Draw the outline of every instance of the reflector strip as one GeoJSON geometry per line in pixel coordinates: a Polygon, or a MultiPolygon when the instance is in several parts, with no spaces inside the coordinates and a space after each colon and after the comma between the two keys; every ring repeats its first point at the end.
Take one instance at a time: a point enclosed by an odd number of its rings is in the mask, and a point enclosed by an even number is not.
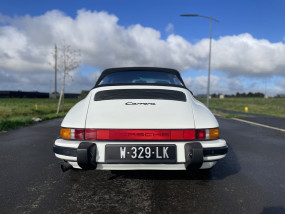
{"type": "Polygon", "coordinates": [[[182,130],[171,130],[171,139],[182,140],[184,139],[184,131],[182,130]]]}
{"type": "Polygon", "coordinates": [[[192,129],[176,130],[162,129],[164,130],[154,129],[149,130],[147,129],[84,129],[79,129],[61,128],[60,133],[61,138],[66,139],[71,139],[84,140],[82,139],[91,140],[141,140],[145,141],[146,140],[151,141],[162,140],[173,141],[177,140],[178,141],[182,140],[184,141],[188,140],[192,140],[199,139],[197,140],[219,139],[219,128],[211,129],[200,129],[196,130],[192,129]]]}
{"type": "Polygon", "coordinates": [[[110,130],[110,140],[169,140],[171,139],[170,134],[170,130],[110,130]]]}
{"type": "Polygon", "coordinates": [[[110,130],[105,129],[99,130],[101,129],[97,130],[97,140],[111,140],[110,137],[110,130]]]}
{"type": "Polygon", "coordinates": [[[140,129],[136,130],[128,129],[86,129],[85,132],[85,139],[88,140],[194,140],[195,138],[195,130],[150,130],[140,129]]]}
{"type": "Polygon", "coordinates": [[[184,130],[184,139],[182,140],[194,140],[195,138],[195,130],[184,130]]]}

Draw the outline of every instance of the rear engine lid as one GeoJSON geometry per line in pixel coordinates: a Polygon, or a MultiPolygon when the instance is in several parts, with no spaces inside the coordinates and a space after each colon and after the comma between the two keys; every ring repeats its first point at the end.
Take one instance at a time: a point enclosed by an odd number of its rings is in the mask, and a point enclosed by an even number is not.
{"type": "Polygon", "coordinates": [[[193,117],[191,101],[183,91],[184,89],[175,90],[156,88],[149,88],[145,89],[141,88],[120,88],[106,87],[106,90],[95,90],[90,102],[86,122],[86,128],[113,129],[177,129],[194,128],[195,125],[193,117]]]}

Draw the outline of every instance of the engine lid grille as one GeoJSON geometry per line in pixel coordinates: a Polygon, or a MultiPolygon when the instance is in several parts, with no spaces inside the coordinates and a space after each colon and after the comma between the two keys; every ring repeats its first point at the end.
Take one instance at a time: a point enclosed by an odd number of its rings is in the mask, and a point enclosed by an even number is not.
{"type": "Polygon", "coordinates": [[[186,102],[186,95],[182,92],[173,90],[157,89],[118,89],[114,90],[108,90],[100,91],[95,94],[94,100],[97,101],[109,100],[128,99],[148,99],[169,100],[186,102]]]}

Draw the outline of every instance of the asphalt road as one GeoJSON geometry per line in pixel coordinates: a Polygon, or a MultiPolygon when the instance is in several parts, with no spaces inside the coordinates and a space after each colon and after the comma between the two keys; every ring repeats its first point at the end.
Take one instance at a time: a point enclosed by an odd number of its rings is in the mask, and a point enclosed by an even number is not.
{"type": "Polygon", "coordinates": [[[198,171],[187,172],[183,171],[135,171],[113,174],[109,171],[85,171],[73,170],[63,173],[60,169],[60,160],[56,159],[52,151],[52,145],[59,133],[60,119],[43,122],[39,124],[0,134],[0,213],[119,213],[220,213],[272,213],[276,214],[285,212],[285,132],[278,131],[251,125],[228,119],[218,118],[221,130],[221,136],[227,140],[229,147],[228,155],[215,166],[210,173],[198,171]]]}
{"type": "Polygon", "coordinates": [[[263,115],[251,113],[239,112],[227,110],[215,108],[210,108],[227,114],[238,115],[239,115],[241,119],[256,123],[263,124],[269,126],[285,129],[285,118],[277,117],[275,116],[263,115]]]}

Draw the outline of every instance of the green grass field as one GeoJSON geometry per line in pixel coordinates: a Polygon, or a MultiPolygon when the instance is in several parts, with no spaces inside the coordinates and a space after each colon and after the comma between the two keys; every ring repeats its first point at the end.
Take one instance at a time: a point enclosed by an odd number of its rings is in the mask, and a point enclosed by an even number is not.
{"type": "Polygon", "coordinates": [[[33,117],[40,118],[43,120],[53,119],[54,118],[63,117],[66,113],[73,105],[79,101],[79,99],[64,99],[64,107],[65,111],[63,114],[62,109],[58,115],[56,113],[58,100],[52,99],[39,99],[17,98],[0,98],[0,131],[5,131],[21,127],[35,123],[32,119],[33,117]],[[37,105],[37,110],[36,107],[36,103],[37,105]]]}
{"type": "MultiPolygon", "coordinates": [[[[229,110],[240,112],[245,112],[245,107],[248,107],[248,113],[252,113],[268,115],[281,117],[285,117],[285,98],[270,98],[266,99],[262,98],[227,98],[223,99],[213,98],[214,99],[210,99],[210,108],[215,108],[229,110]]],[[[204,103],[206,103],[206,99],[198,99],[204,103]]]]}
{"type": "MultiPolygon", "coordinates": [[[[38,117],[44,120],[52,119],[54,118],[63,117],[66,113],[73,105],[79,101],[79,99],[65,99],[65,113],[56,114],[57,104],[58,101],[54,99],[32,99],[24,98],[20,99],[16,98],[5,98],[0,100],[0,131],[5,131],[21,127],[35,123],[32,119],[34,117],[38,117]],[[35,108],[35,104],[37,104],[37,109],[35,108]]],[[[259,98],[231,98],[219,99],[215,98],[210,100],[210,108],[214,108],[237,111],[238,112],[244,112],[244,108],[248,107],[249,113],[253,113],[276,116],[285,117],[285,98],[271,98],[267,99],[259,98]]],[[[207,99],[198,99],[204,103],[205,103],[207,99]]]]}

